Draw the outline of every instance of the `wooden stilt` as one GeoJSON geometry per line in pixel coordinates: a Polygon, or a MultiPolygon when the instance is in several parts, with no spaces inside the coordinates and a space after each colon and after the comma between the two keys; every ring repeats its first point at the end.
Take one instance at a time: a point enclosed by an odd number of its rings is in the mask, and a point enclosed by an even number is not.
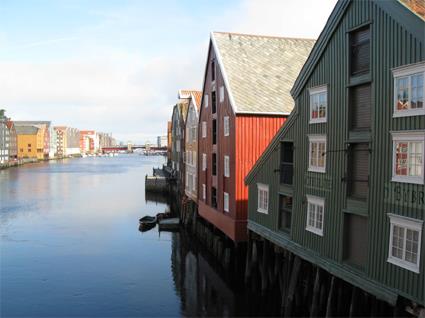
{"type": "Polygon", "coordinates": [[[352,292],[350,304],[349,317],[352,317],[357,316],[358,312],[358,308],[359,292],[357,287],[353,286],[352,288],[352,292]]]}
{"type": "Polygon", "coordinates": [[[294,297],[298,281],[298,278],[300,270],[302,264],[302,260],[297,256],[295,256],[290,280],[289,285],[287,300],[287,303],[285,309],[285,317],[288,317],[292,315],[294,297]]]}
{"type": "Polygon", "coordinates": [[[313,296],[310,314],[310,317],[316,317],[318,314],[318,309],[320,294],[320,290],[322,279],[322,271],[318,266],[316,270],[316,275],[313,290],[313,296]]]}
{"type": "Polygon", "coordinates": [[[335,280],[336,280],[335,276],[332,276],[331,281],[330,288],[328,296],[326,311],[326,317],[330,317],[332,316],[334,312],[334,307],[333,309],[334,304],[335,292],[335,284],[336,284],[335,280]]]}

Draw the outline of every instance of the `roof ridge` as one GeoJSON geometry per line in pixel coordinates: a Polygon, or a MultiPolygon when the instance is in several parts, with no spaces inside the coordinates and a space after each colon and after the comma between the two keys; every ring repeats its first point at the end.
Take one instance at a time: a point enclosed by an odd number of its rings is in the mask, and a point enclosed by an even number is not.
{"type": "Polygon", "coordinates": [[[211,32],[214,34],[218,33],[219,34],[227,34],[241,36],[255,37],[268,38],[281,39],[296,40],[300,40],[315,41],[318,39],[311,38],[291,37],[284,36],[270,35],[254,34],[244,33],[232,32],[216,31],[211,32]]]}

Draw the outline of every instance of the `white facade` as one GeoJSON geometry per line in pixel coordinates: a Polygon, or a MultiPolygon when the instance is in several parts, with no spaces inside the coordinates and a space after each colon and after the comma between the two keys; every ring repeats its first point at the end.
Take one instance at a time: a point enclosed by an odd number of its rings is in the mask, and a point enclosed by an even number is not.
{"type": "Polygon", "coordinates": [[[196,104],[195,98],[192,97],[189,105],[186,122],[185,133],[186,138],[185,139],[185,166],[186,170],[185,189],[185,194],[190,198],[196,202],[197,198],[197,153],[198,135],[199,113],[198,108],[196,104]]]}

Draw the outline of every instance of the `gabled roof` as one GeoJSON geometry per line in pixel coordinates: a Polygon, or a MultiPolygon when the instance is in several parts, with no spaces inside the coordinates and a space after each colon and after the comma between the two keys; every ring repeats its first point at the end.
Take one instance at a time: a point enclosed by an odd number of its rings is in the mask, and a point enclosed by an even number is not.
{"type": "MultiPolygon", "coordinates": [[[[301,92],[325,50],[332,36],[343,17],[345,12],[353,0],[339,0],[328,19],[327,22],[311,52],[307,60],[301,70],[291,90],[291,94],[295,99],[301,92]]],[[[409,3],[416,3],[418,0],[369,0],[388,13],[395,21],[404,26],[416,37],[421,40],[425,37],[424,19],[419,15],[420,7],[406,4],[409,3]]]]}
{"type": "Polygon", "coordinates": [[[273,152],[273,151],[279,144],[282,138],[286,133],[294,124],[298,116],[298,113],[295,108],[294,110],[289,116],[285,123],[281,127],[275,135],[269,144],[246,176],[244,180],[246,185],[250,184],[253,179],[256,175],[259,169],[263,164],[270,156],[273,152]]]}
{"type": "Polygon", "coordinates": [[[198,112],[199,112],[201,104],[202,94],[202,92],[200,91],[195,91],[191,93],[191,98],[198,112]]]}
{"type": "Polygon", "coordinates": [[[18,135],[36,135],[38,132],[39,128],[33,125],[15,125],[16,133],[18,135]]]}
{"type": "Polygon", "coordinates": [[[316,41],[309,39],[288,38],[220,32],[212,32],[211,40],[225,83],[233,109],[237,113],[245,113],[276,114],[287,115],[292,111],[294,103],[290,93],[291,87],[316,41]]]}

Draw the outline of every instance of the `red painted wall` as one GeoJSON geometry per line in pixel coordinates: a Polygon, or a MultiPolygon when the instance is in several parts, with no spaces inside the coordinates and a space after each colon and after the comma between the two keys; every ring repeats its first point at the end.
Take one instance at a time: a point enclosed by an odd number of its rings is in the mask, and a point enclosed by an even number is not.
{"type": "Polygon", "coordinates": [[[236,218],[246,220],[247,214],[248,187],[244,183],[244,179],[282,125],[283,125],[287,117],[247,115],[236,115],[236,122],[236,195],[236,218]]]}

